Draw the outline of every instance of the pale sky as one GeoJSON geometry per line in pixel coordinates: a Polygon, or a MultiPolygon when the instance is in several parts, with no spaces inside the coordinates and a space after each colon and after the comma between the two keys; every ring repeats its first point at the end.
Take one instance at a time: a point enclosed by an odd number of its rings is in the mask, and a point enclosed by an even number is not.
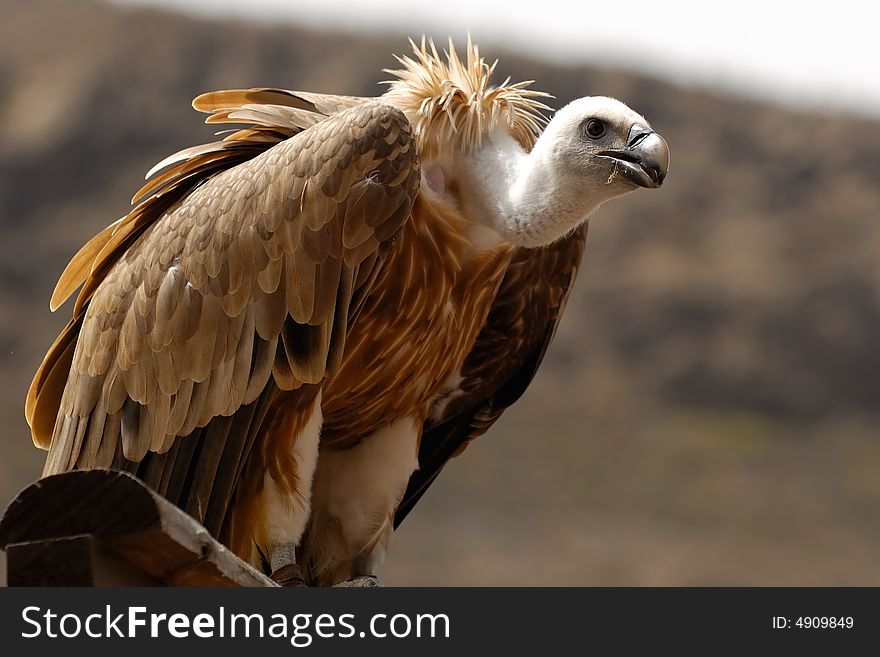
{"type": "Polygon", "coordinates": [[[608,0],[594,1],[532,0],[528,3],[505,0],[443,0],[404,2],[397,0],[113,0],[119,4],[166,6],[205,16],[236,16],[273,24],[284,22],[352,32],[388,32],[417,37],[424,33],[462,38],[469,30],[488,57],[493,46],[516,49],[554,61],[618,65],[681,82],[732,89],[792,105],[849,110],[880,117],[880,4],[866,0],[839,0],[824,3],[745,0],[724,3],[692,0],[608,0]]]}

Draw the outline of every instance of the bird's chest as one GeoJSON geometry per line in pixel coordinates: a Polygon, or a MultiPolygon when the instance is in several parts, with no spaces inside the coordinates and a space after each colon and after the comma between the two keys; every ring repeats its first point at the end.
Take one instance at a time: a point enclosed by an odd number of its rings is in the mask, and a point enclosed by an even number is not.
{"type": "Polygon", "coordinates": [[[438,253],[398,253],[388,262],[348,336],[342,369],[326,384],[324,393],[322,443],[343,447],[350,445],[391,421],[405,417],[425,418],[432,400],[447,380],[459,371],[483,324],[510,258],[508,249],[500,249],[457,259],[438,257],[438,253]]]}

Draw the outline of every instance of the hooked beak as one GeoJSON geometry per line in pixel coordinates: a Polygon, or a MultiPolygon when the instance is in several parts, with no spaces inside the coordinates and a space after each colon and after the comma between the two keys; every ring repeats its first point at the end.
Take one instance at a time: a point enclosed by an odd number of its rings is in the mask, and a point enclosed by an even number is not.
{"type": "Polygon", "coordinates": [[[626,149],[603,151],[597,155],[614,160],[620,173],[627,179],[637,185],[647,188],[657,188],[662,185],[667,173],[669,164],[669,150],[668,145],[662,136],[645,126],[637,123],[630,128],[626,149]]]}

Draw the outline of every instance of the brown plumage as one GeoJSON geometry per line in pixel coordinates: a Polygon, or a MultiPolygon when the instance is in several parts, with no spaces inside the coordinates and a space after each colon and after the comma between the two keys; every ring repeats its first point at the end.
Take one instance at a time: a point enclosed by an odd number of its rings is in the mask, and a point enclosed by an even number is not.
{"type": "Polygon", "coordinates": [[[587,223],[566,238],[551,246],[536,250],[516,249],[480,331],[461,368],[461,380],[454,392],[448,392],[449,398],[425,423],[419,452],[419,468],[412,476],[395,516],[395,527],[400,524],[434,480],[449,459],[460,454],[471,440],[485,433],[504,411],[524,393],[536,372],[554,336],[573,285],[586,243],[587,223]]]}
{"type": "Polygon", "coordinates": [[[99,233],[76,254],[60,278],[50,304],[54,311],[79,287],[73,318],[48,352],[27,395],[26,414],[36,444],[48,452],[44,473],[111,466],[132,471],[202,522],[246,560],[267,565],[279,543],[298,543],[307,580],[328,584],[373,569],[395,519],[399,523],[448,460],[488,427],[525,390],[552,337],[583,252],[587,223],[551,245],[529,250],[498,239],[483,247],[474,243],[473,221],[455,200],[459,182],[450,177],[436,194],[423,189],[422,167],[479,151],[498,129],[507,132],[527,151],[535,143],[544,107],[525,83],[489,87],[490,68],[469,42],[465,62],[451,48],[445,60],[423,41],[379,100],[270,89],[232,90],[203,94],[192,103],[214,123],[244,123],[219,141],[183,150],[158,164],[135,196],[132,212],[99,233]],[[340,512],[359,491],[337,492],[378,459],[367,452],[400,439],[421,464],[403,495],[412,467],[402,455],[401,471],[373,507],[340,512]]]}

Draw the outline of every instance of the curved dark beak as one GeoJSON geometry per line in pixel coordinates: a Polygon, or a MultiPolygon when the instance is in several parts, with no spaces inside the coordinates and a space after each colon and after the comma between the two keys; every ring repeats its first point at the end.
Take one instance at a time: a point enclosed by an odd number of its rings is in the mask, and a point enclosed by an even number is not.
{"type": "Polygon", "coordinates": [[[615,160],[619,173],[624,177],[637,185],[647,188],[657,188],[662,185],[668,171],[669,161],[669,150],[668,145],[663,137],[646,126],[637,123],[630,128],[626,149],[601,152],[597,155],[615,160]]]}

